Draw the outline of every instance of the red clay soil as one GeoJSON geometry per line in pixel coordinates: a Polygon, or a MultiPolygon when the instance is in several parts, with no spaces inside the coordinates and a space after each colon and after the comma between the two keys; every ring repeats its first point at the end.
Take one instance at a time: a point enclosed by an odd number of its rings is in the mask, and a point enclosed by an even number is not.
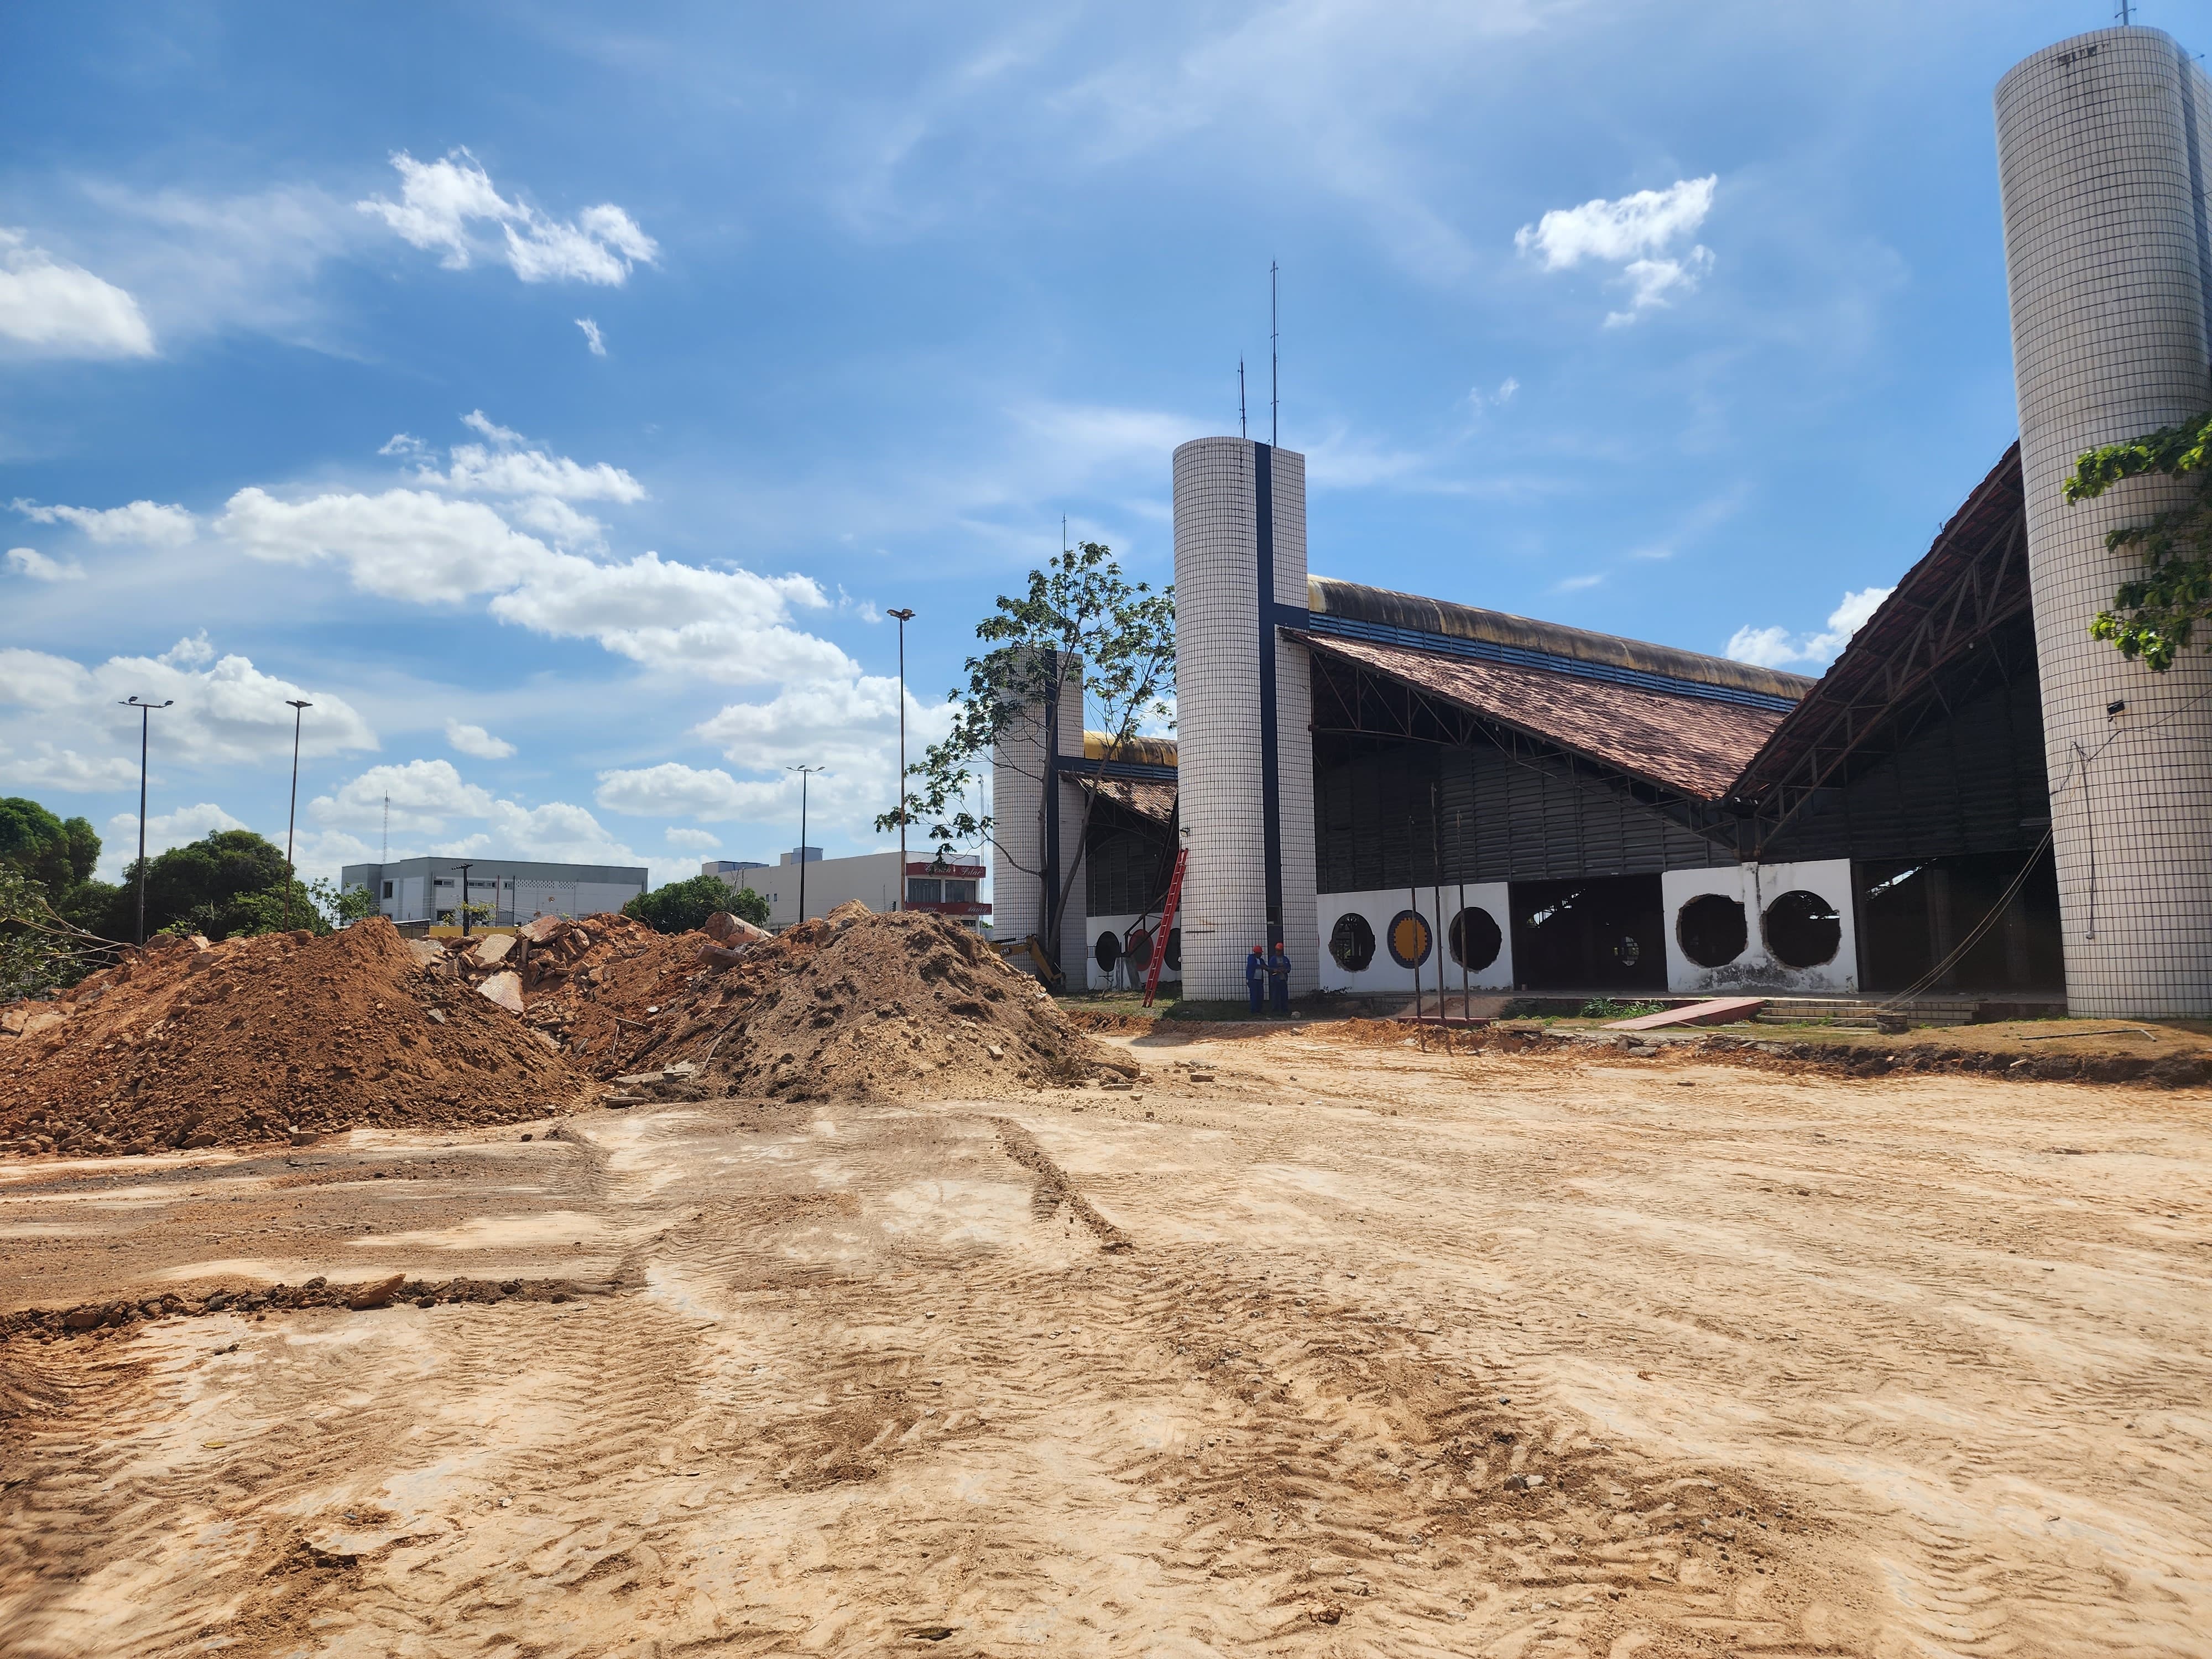
{"type": "Polygon", "coordinates": [[[525,981],[530,1022],[562,1037],[574,1062],[606,1079],[689,1061],[698,1066],[697,1089],[787,1099],[998,1094],[1129,1070],[1128,1064],[1078,1030],[1031,978],[1008,966],[976,935],[930,914],[908,913],[809,921],[738,953],[718,951],[704,933],[663,938],[599,917],[573,926],[597,940],[552,976],[544,966],[551,951],[533,945],[525,981]]]}
{"type": "Polygon", "coordinates": [[[592,1091],[590,1083],[514,1016],[493,1005],[443,965],[426,968],[388,922],[376,918],[319,939],[303,932],[233,940],[204,950],[173,940],[84,981],[52,1024],[32,1016],[27,1035],[0,1037],[0,1146],[22,1151],[127,1152],[246,1142],[363,1126],[458,1127],[518,1121],[568,1108],[592,1091]]]}

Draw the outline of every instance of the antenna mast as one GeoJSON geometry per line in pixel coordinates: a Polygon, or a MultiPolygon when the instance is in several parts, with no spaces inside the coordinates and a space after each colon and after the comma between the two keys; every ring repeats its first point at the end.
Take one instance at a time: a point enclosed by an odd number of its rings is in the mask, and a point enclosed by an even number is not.
{"type": "Polygon", "coordinates": [[[1240,354],[1238,367],[1239,418],[1240,439],[1249,437],[1246,410],[1245,362],[1240,354]]]}
{"type": "Polygon", "coordinates": [[[388,793],[383,797],[383,819],[382,844],[380,860],[380,864],[389,864],[389,814],[390,799],[388,793]]]}
{"type": "Polygon", "coordinates": [[[1279,264],[1271,261],[1270,278],[1271,290],[1271,447],[1279,447],[1279,337],[1278,291],[1279,264]]]}

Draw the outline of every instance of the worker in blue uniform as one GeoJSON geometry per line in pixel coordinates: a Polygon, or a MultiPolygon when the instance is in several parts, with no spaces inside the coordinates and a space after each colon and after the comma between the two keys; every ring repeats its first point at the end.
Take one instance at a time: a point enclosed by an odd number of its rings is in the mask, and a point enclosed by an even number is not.
{"type": "Polygon", "coordinates": [[[1267,970],[1261,947],[1256,944],[1251,949],[1245,965],[1245,974],[1251,1013],[1257,1017],[1262,1011],[1267,970]]]}
{"type": "Polygon", "coordinates": [[[1266,969],[1269,982],[1273,1011],[1285,1017],[1290,1013],[1289,982],[1292,965],[1280,939],[1273,942],[1266,961],[1266,969]]]}

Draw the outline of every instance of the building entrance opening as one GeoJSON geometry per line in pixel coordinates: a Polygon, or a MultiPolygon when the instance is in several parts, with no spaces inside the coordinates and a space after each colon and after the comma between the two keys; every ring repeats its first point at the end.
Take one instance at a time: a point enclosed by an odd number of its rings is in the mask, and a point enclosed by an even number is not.
{"type": "Polygon", "coordinates": [[[1961,855],[1927,860],[1868,860],[1855,866],[1864,982],[1869,991],[1896,992],[1917,985],[1948,958],[1956,958],[1925,988],[1931,993],[2002,991],[2063,992],[2065,983],[2055,863],[2048,846],[2032,855],[2019,852],[1961,855]]]}
{"type": "Polygon", "coordinates": [[[1656,875],[1512,883],[1510,889],[1515,975],[1518,988],[1528,990],[1665,990],[1667,979],[1662,878],[1656,875]]]}

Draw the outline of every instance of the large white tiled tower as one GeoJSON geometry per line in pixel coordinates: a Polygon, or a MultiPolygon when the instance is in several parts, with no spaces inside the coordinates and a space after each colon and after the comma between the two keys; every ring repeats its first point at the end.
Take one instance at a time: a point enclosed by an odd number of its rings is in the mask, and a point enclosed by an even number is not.
{"type": "Polygon", "coordinates": [[[2141,562],[2131,552],[2106,550],[2105,535],[2183,497],[2168,480],[2133,480],[2078,506],[2065,505],[2060,489],[2080,453],[2212,409],[2212,82],[2172,38],[2153,28],[2122,27],[2087,33],[2035,54],[2005,75],[1996,93],[1998,152],[2027,501],[2028,540],[2069,1004],[2077,1014],[2178,1016],[2212,1014],[2212,657],[2195,649],[2162,677],[2127,661],[2087,629],[2141,562]]]}
{"type": "Polygon", "coordinates": [[[1240,438],[1194,440],[1175,450],[1173,466],[1180,822],[1190,858],[1181,908],[1183,994],[1196,999],[1242,999],[1245,957],[1253,945],[1279,937],[1294,963],[1293,992],[1310,991],[1318,982],[1310,669],[1304,647],[1277,636],[1278,605],[1303,617],[1308,603],[1304,455],[1240,438]]]}
{"type": "MultiPolygon", "coordinates": [[[[1085,880],[1080,866],[1082,797],[1077,786],[1056,772],[1057,823],[1047,811],[1045,780],[1049,770],[1045,710],[1041,707],[1021,709],[994,747],[993,771],[993,934],[997,940],[1018,942],[1044,931],[1048,911],[1042,872],[1053,862],[1062,885],[1073,879],[1074,887],[1061,916],[1060,939],[1048,941],[1073,985],[1081,986],[1080,963],[1087,949],[1085,880]],[[1057,828],[1058,858],[1053,861],[1048,848],[1057,828]]],[[[1083,758],[1084,727],[1081,665],[1072,667],[1056,709],[1057,757],[1079,762],[1083,758]]]]}

